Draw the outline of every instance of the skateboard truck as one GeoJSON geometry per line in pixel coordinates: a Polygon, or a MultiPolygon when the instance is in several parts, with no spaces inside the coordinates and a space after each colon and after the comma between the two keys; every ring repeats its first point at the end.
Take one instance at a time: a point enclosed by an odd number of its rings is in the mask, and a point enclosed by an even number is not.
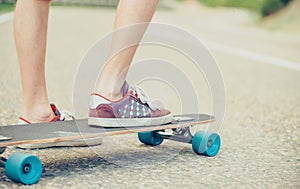
{"type": "Polygon", "coordinates": [[[7,159],[3,157],[0,157],[0,165],[1,167],[5,167],[5,162],[6,164],[7,159]]]}
{"type": "Polygon", "coordinates": [[[203,155],[211,157],[216,156],[219,151],[221,145],[221,141],[220,137],[217,133],[213,133],[206,131],[201,131],[201,130],[192,135],[189,127],[185,127],[181,128],[174,129],[173,132],[166,132],[163,130],[140,132],[138,134],[139,141],[147,145],[153,146],[157,146],[161,144],[162,143],[164,139],[168,139],[172,140],[186,143],[190,143],[192,144],[192,148],[194,152],[200,155],[203,155]]]}
{"type": "Polygon", "coordinates": [[[5,152],[6,148],[7,147],[0,147],[0,154],[3,154],[5,152]]]}
{"type": "Polygon", "coordinates": [[[167,139],[180,142],[188,143],[192,143],[193,136],[190,131],[190,128],[188,127],[184,127],[182,128],[177,128],[173,129],[172,128],[173,132],[169,132],[159,131],[154,134],[155,137],[160,137],[164,139],[167,139]]]}

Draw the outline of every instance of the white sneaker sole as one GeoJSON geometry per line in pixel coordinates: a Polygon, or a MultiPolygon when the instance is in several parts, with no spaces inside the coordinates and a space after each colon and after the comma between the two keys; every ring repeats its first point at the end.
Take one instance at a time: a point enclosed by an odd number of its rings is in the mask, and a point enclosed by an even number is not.
{"type": "Polygon", "coordinates": [[[172,113],[164,116],[151,118],[97,118],[91,117],[88,119],[88,123],[90,126],[103,127],[128,127],[147,126],[160,125],[169,123],[173,121],[172,113]]]}

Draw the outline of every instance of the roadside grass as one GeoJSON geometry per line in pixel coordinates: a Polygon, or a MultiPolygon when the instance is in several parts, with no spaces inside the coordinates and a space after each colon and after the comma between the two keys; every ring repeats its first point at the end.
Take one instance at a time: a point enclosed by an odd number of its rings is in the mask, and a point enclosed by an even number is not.
{"type": "Polygon", "coordinates": [[[245,8],[256,12],[262,16],[267,16],[276,12],[287,5],[291,0],[197,0],[201,3],[202,3],[207,6],[214,7],[218,7],[222,6],[227,7],[234,7],[245,8]]]}
{"type": "MultiPolygon", "coordinates": [[[[291,0],[197,0],[201,3],[207,6],[214,7],[218,7],[222,6],[227,7],[232,7],[245,8],[256,12],[264,17],[274,13],[287,5],[291,0]]],[[[15,4],[13,0],[7,0],[1,3],[1,0],[0,1],[0,14],[2,14],[14,10],[15,4]]],[[[70,4],[66,4],[54,2],[53,1],[52,6],[66,6],[66,5],[70,6],[70,5],[70,4]]],[[[114,8],[117,6],[115,5],[106,5],[107,8],[108,7],[114,8]]],[[[81,6],[83,5],[73,4],[75,5],[71,5],[71,6],[81,6]]],[[[93,6],[87,6],[90,7],[95,7],[95,5],[91,5],[93,6]]],[[[185,1],[183,0],[175,0],[178,1],[185,1]]],[[[86,6],[88,5],[84,5],[82,6],[86,6]]]]}
{"type": "Polygon", "coordinates": [[[197,0],[200,2],[208,6],[215,7],[219,6],[232,7],[238,7],[250,9],[255,11],[259,11],[261,7],[264,0],[229,0],[197,0]]]}
{"type": "MultiPolygon", "coordinates": [[[[79,1],[77,2],[78,1],[67,2],[53,1],[51,4],[51,6],[62,7],[76,7],[91,8],[95,8],[103,7],[107,8],[116,9],[117,5],[117,4],[116,0],[115,3],[107,3],[103,2],[102,4],[95,4],[95,2],[80,3],[79,1]]],[[[4,2],[0,0],[0,14],[2,14],[8,12],[13,11],[15,7],[15,1],[13,0],[5,0],[4,2]]],[[[162,10],[170,10],[171,8],[165,3],[164,2],[164,0],[161,0],[163,3],[160,3],[157,9],[162,10]]],[[[182,1],[184,0],[180,0],[182,1]]]]}
{"type": "MultiPolygon", "coordinates": [[[[60,3],[55,2],[51,3],[51,6],[69,7],[83,7],[94,8],[103,7],[116,9],[116,5],[91,5],[85,4],[87,5],[76,4],[60,3]]],[[[15,6],[15,2],[11,2],[11,1],[3,3],[1,3],[1,0],[0,1],[0,15],[9,12],[14,11],[15,6]]]]}
{"type": "Polygon", "coordinates": [[[15,3],[4,3],[0,4],[0,14],[2,14],[8,12],[13,11],[15,6],[15,3]]]}

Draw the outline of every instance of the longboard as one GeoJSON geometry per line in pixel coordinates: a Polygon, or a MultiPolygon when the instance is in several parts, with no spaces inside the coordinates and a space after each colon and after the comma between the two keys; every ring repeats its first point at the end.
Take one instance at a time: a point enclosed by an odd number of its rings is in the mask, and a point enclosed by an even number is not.
{"type": "MultiPolygon", "coordinates": [[[[0,155],[4,152],[5,147],[26,144],[32,144],[53,143],[78,139],[86,139],[94,137],[101,137],[134,133],[138,133],[138,137],[141,142],[147,145],[154,146],[160,145],[164,139],[170,139],[176,141],[190,143],[192,144],[192,148],[197,154],[209,156],[215,156],[218,152],[220,148],[220,136],[216,133],[210,133],[206,131],[199,131],[192,135],[189,128],[194,125],[200,125],[209,123],[215,121],[215,117],[210,115],[202,114],[187,114],[175,116],[172,122],[167,124],[151,126],[126,127],[110,128],[90,126],[89,127],[87,119],[79,119],[75,120],[49,123],[41,123],[26,125],[20,125],[0,126],[0,155]],[[171,130],[171,132],[166,132],[166,130],[171,130]]],[[[27,184],[34,184],[39,180],[41,172],[41,164],[39,165],[40,160],[36,157],[21,153],[14,153],[7,159],[0,157],[0,165],[5,167],[6,174],[11,180],[27,184]],[[26,177],[26,174],[33,174],[34,169],[37,175],[34,177],[26,177]],[[28,161],[25,166],[24,162],[26,159],[28,161]]]]}
{"type": "Polygon", "coordinates": [[[44,143],[65,141],[83,138],[95,137],[96,136],[102,137],[113,135],[117,135],[134,133],[159,130],[176,128],[181,127],[187,127],[192,125],[196,125],[203,124],[215,121],[215,119],[213,116],[202,114],[188,114],[190,115],[174,116],[173,122],[169,124],[153,126],[127,127],[111,128],[88,126],[88,119],[80,119],[76,120],[59,122],[47,123],[41,123],[26,125],[19,125],[1,126],[0,129],[0,143],[0,147],[15,146],[15,145],[26,144],[44,143]]]}

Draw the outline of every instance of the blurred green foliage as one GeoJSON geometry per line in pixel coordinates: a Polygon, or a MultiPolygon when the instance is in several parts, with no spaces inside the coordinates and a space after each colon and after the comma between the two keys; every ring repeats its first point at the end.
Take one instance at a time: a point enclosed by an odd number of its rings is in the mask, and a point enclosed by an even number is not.
{"type": "MultiPolygon", "coordinates": [[[[246,8],[255,11],[259,13],[263,16],[267,16],[273,13],[274,13],[287,5],[291,0],[197,0],[200,2],[208,6],[216,7],[217,6],[235,7],[246,8]]],[[[0,12],[3,12],[12,11],[14,7],[15,1],[16,0],[0,0],[0,12]]],[[[185,1],[183,0],[176,0],[179,1],[185,1]]]]}
{"type": "Polygon", "coordinates": [[[237,7],[247,8],[255,10],[258,10],[261,6],[263,0],[197,0],[204,4],[208,6],[213,6],[211,7],[220,6],[237,7]]]}
{"type": "Polygon", "coordinates": [[[15,0],[0,0],[0,6],[2,6],[4,4],[13,4],[17,1],[15,0]]]}
{"type": "Polygon", "coordinates": [[[236,7],[246,8],[257,12],[261,14],[262,16],[266,16],[271,14],[279,10],[287,5],[291,0],[197,0],[200,2],[208,6],[216,7],[217,6],[236,7]]]}
{"type": "Polygon", "coordinates": [[[0,0],[0,13],[4,13],[7,12],[12,11],[14,10],[15,2],[16,1],[8,0],[0,0]]]}
{"type": "Polygon", "coordinates": [[[287,5],[291,0],[265,0],[262,5],[262,7],[261,12],[263,16],[267,16],[279,10],[287,5]]]}

